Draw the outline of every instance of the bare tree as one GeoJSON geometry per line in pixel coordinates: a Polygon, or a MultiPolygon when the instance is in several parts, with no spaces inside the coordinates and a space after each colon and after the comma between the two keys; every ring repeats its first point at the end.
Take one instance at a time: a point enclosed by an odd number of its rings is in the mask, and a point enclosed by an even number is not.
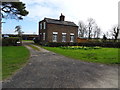
{"type": "Polygon", "coordinates": [[[101,33],[101,29],[97,26],[97,23],[95,27],[94,26],[93,34],[94,38],[99,38],[101,33]]]}
{"type": "Polygon", "coordinates": [[[96,38],[97,36],[97,31],[98,27],[97,24],[94,28],[93,33],[93,37],[96,38]]]}
{"type": "Polygon", "coordinates": [[[93,35],[94,38],[96,38],[97,32],[96,30],[92,31],[94,32],[93,35]]]}
{"type": "Polygon", "coordinates": [[[86,21],[88,21],[87,30],[88,28],[88,38],[90,39],[91,38],[93,34],[92,33],[94,28],[95,22],[96,21],[92,18],[90,18],[86,21]]]}
{"type": "Polygon", "coordinates": [[[98,26],[93,18],[88,18],[86,26],[83,21],[79,21],[79,26],[78,31],[79,37],[87,37],[89,39],[93,37],[95,38],[99,38],[101,33],[101,30],[98,26]]]}
{"type": "Polygon", "coordinates": [[[106,33],[106,37],[110,39],[110,35],[111,37],[110,33],[111,34],[108,30],[106,33]]]}
{"type": "Polygon", "coordinates": [[[118,37],[120,31],[120,27],[117,25],[118,26],[114,26],[112,30],[112,36],[114,37],[114,41],[116,41],[118,37]]]}
{"type": "Polygon", "coordinates": [[[106,35],[104,33],[103,37],[103,41],[104,43],[107,39],[106,35]]]}
{"type": "Polygon", "coordinates": [[[86,31],[86,27],[83,21],[79,21],[78,26],[79,24],[78,33],[79,37],[85,37],[86,31]]]}
{"type": "Polygon", "coordinates": [[[84,37],[87,38],[88,36],[87,25],[85,25],[84,37]]]}
{"type": "Polygon", "coordinates": [[[100,38],[101,32],[101,28],[98,28],[97,31],[97,38],[100,38]]]}

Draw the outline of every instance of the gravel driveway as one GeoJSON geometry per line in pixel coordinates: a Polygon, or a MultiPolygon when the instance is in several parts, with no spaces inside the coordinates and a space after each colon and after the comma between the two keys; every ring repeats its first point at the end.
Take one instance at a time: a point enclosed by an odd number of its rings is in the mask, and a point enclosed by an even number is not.
{"type": "Polygon", "coordinates": [[[118,88],[118,66],[114,65],[115,66],[101,64],[91,63],[81,61],[68,58],[64,56],[48,51],[40,48],[41,51],[36,51],[29,47],[27,47],[30,51],[31,52],[31,56],[27,65],[21,69],[11,78],[10,79],[3,82],[3,88],[118,88]]]}

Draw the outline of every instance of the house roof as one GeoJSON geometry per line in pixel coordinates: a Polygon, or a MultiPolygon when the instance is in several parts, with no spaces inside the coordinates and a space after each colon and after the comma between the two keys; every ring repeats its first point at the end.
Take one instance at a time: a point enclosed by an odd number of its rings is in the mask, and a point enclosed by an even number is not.
{"type": "Polygon", "coordinates": [[[77,26],[74,22],[66,21],[61,21],[57,19],[45,18],[46,22],[48,23],[57,24],[64,25],[73,26],[77,26]]]}

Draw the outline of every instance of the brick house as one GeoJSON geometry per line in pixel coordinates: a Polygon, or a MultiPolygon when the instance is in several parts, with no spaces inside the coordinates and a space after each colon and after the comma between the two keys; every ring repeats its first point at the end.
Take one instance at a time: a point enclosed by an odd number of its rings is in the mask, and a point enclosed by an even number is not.
{"type": "Polygon", "coordinates": [[[59,21],[58,19],[43,18],[45,19],[39,22],[39,36],[40,42],[44,43],[49,42],[77,42],[78,32],[78,27],[74,22],[66,21],[65,20],[65,16],[61,14],[59,21]]]}

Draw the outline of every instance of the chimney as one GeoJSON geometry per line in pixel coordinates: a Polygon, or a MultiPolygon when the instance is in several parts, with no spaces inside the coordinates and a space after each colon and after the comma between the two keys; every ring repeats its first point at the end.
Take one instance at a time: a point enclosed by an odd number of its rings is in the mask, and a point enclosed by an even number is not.
{"type": "Polygon", "coordinates": [[[64,21],[65,18],[64,14],[63,16],[61,12],[60,21],[64,21]]]}

